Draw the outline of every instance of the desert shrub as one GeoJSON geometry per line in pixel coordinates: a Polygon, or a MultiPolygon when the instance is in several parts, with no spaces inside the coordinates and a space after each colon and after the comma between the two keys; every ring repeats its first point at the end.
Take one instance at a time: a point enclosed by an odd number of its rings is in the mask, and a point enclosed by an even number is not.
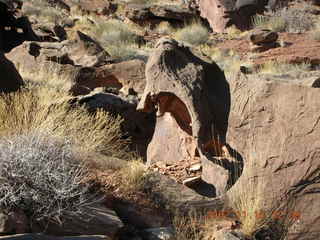
{"type": "Polygon", "coordinates": [[[121,44],[128,43],[136,43],[137,39],[137,35],[130,29],[128,25],[120,21],[116,20],[111,20],[103,22],[102,22],[97,26],[97,30],[101,37],[101,41],[105,44],[116,44],[123,43],[121,44]]]}
{"type": "Polygon", "coordinates": [[[256,14],[258,15],[254,15],[251,20],[252,21],[252,25],[256,28],[260,28],[261,26],[261,28],[265,27],[269,19],[269,17],[262,15],[256,14]]]}
{"type": "Polygon", "coordinates": [[[269,61],[260,66],[260,67],[258,70],[259,73],[281,74],[288,74],[288,73],[296,75],[297,74],[308,71],[311,69],[311,65],[309,62],[305,62],[298,64],[282,62],[274,61],[269,61]]]}
{"type": "Polygon", "coordinates": [[[121,124],[123,120],[119,117],[114,117],[106,112],[99,110],[94,113],[89,113],[85,107],[76,106],[72,107],[66,101],[56,102],[43,101],[45,94],[51,90],[41,86],[35,88],[14,93],[0,96],[0,136],[6,136],[24,134],[37,130],[43,130],[50,131],[55,137],[66,137],[74,142],[77,147],[85,152],[100,152],[110,156],[124,158],[128,157],[127,149],[128,141],[122,139],[121,124]]]}
{"type": "Polygon", "coordinates": [[[132,29],[129,25],[119,20],[113,19],[107,21],[103,21],[96,19],[96,23],[92,27],[92,32],[102,45],[105,46],[112,44],[117,44],[115,45],[124,44],[132,44],[136,43],[137,39],[137,35],[132,29]]]}
{"type": "Polygon", "coordinates": [[[245,31],[244,33],[242,32],[234,26],[231,26],[226,29],[227,37],[229,39],[236,39],[244,35],[245,33],[246,35],[245,31]]]}
{"type": "Polygon", "coordinates": [[[23,13],[28,16],[35,16],[39,19],[43,21],[44,20],[57,23],[62,19],[68,15],[60,9],[59,9],[49,5],[48,2],[41,0],[30,0],[30,3],[24,5],[23,9],[23,13]]]}
{"type": "Polygon", "coordinates": [[[136,160],[128,161],[126,165],[122,167],[119,173],[121,177],[122,181],[122,183],[121,187],[127,191],[136,191],[140,189],[143,186],[144,180],[146,177],[147,171],[146,173],[146,168],[142,161],[142,160],[137,159],[139,160],[136,160]]]}
{"type": "Polygon", "coordinates": [[[274,31],[279,32],[283,32],[300,33],[305,32],[311,29],[314,24],[314,20],[307,10],[310,6],[306,3],[302,8],[286,8],[278,9],[277,11],[269,13],[268,16],[263,16],[257,15],[253,17],[252,22],[255,27],[268,28],[274,31]]]}
{"type": "Polygon", "coordinates": [[[190,24],[185,26],[185,27],[175,32],[174,37],[178,40],[186,43],[192,45],[200,45],[205,43],[208,41],[209,35],[208,29],[198,22],[194,22],[190,24]]]}
{"type": "Polygon", "coordinates": [[[125,44],[120,46],[118,45],[112,45],[106,46],[106,49],[107,51],[112,57],[124,60],[136,59],[137,58],[144,60],[147,60],[148,58],[148,50],[145,51],[140,49],[137,44],[134,44],[126,45],[125,44]]]}
{"type": "MultiPolygon", "coordinates": [[[[91,31],[96,38],[98,42],[102,45],[111,56],[125,60],[132,59],[140,56],[142,51],[143,46],[138,46],[139,38],[136,32],[141,30],[131,25],[118,20],[112,19],[114,20],[102,21],[97,20],[95,25],[92,27],[91,31]]],[[[147,52],[145,52],[141,55],[147,56],[147,52]]]]}
{"type": "Polygon", "coordinates": [[[174,227],[175,233],[175,239],[180,240],[192,240],[205,239],[206,235],[202,226],[204,223],[204,217],[197,214],[193,211],[190,211],[188,214],[184,215],[178,212],[174,214],[172,222],[174,227]]]}
{"type": "Polygon", "coordinates": [[[162,21],[164,22],[159,23],[155,30],[157,33],[167,35],[171,34],[174,30],[172,26],[171,26],[169,22],[162,21]]]}
{"type": "Polygon", "coordinates": [[[280,16],[274,16],[272,17],[271,17],[266,25],[268,28],[274,31],[278,32],[282,32],[289,31],[288,26],[289,26],[287,21],[283,18],[280,16]]]}
{"type": "Polygon", "coordinates": [[[315,30],[310,33],[312,39],[318,41],[320,41],[320,30],[315,30]]]}
{"type": "Polygon", "coordinates": [[[36,131],[31,133],[7,137],[2,137],[0,141],[0,199],[0,207],[7,210],[22,209],[35,220],[56,220],[66,215],[70,216],[81,215],[84,207],[98,201],[97,195],[90,193],[90,185],[82,181],[88,173],[87,169],[81,161],[74,150],[71,142],[66,138],[57,138],[48,133],[36,131]]]}
{"type": "Polygon", "coordinates": [[[313,40],[320,41],[320,25],[318,22],[314,27],[310,33],[310,36],[313,40]]]}

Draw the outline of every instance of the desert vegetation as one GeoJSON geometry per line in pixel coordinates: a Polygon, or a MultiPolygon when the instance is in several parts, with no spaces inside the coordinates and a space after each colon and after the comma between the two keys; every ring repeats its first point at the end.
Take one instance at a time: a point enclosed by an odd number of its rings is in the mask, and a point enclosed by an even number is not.
{"type": "Polygon", "coordinates": [[[102,235],[113,240],[141,239],[214,240],[230,239],[253,240],[288,240],[292,234],[309,237],[308,231],[318,232],[319,167],[317,163],[320,107],[317,100],[319,84],[319,5],[305,1],[271,1],[277,5],[261,7],[250,2],[252,13],[246,7],[247,1],[238,0],[228,6],[212,7],[213,1],[136,0],[116,1],[66,1],[32,0],[24,3],[23,8],[10,13],[14,19],[20,19],[18,13],[30,20],[6,25],[0,21],[0,50],[7,55],[0,54],[0,69],[4,74],[0,82],[0,195],[0,226],[9,226],[1,234],[39,233],[62,236],[81,235],[102,235]],[[38,38],[29,37],[30,32],[38,38]]]}

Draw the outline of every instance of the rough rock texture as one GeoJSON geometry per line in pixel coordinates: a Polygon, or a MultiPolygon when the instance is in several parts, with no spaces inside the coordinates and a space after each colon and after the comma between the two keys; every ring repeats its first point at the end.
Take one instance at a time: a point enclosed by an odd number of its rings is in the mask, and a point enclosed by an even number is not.
{"type": "Polygon", "coordinates": [[[23,85],[23,81],[14,64],[9,60],[8,60],[4,54],[0,52],[0,74],[1,72],[0,81],[0,92],[5,92],[5,93],[9,92],[16,91],[23,85]]]}
{"type": "Polygon", "coordinates": [[[208,21],[211,27],[214,32],[222,32],[226,29],[225,28],[229,26],[228,22],[229,23],[230,19],[226,18],[224,18],[226,10],[227,11],[229,11],[233,9],[234,5],[234,0],[200,0],[199,4],[199,8],[201,13],[201,17],[206,18],[208,21]]]}
{"type": "Polygon", "coordinates": [[[271,1],[265,0],[200,0],[199,5],[201,16],[207,19],[210,24],[211,28],[216,32],[223,32],[225,29],[233,24],[240,30],[248,30],[251,26],[251,18],[256,14],[261,14],[269,8],[273,10],[280,5],[283,6],[289,1],[285,0],[269,0],[271,1]]]}
{"type": "Polygon", "coordinates": [[[70,57],[73,61],[75,65],[78,65],[86,67],[93,67],[100,66],[105,64],[109,61],[111,61],[111,57],[110,56],[100,45],[100,44],[93,40],[92,38],[85,34],[79,31],[77,31],[76,38],[75,42],[70,46],[70,50],[67,51],[70,57]]]}
{"type": "Polygon", "coordinates": [[[108,93],[104,93],[102,92],[98,93],[95,91],[90,94],[85,96],[79,97],[75,100],[80,104],[86,104],[90,111],[94,111],[96,109],[101,108],[116,115],[120,115],[124,120],[122,127],[123,132],[127,133],[131,137],[132,147],[135,151],[138,150],[143,157],[146,153],[146,147],[150,141],[154,130],[154,122],[155,122],[153,114],[144,113],[136,111],[137,101],[137,96],[131,96],[123,97],[108,93]]]}
{"type": "Polygon", "coordinates": [[[157,118],[157,122],[153,136],[152,140],[148,146],[147,154],[148,158],[148,162],[147,163],[149,166],[155,163],[159,162],[163,162],[166,164],[173,164],[181,161],[185,159],[189,159],[191,156],[195,156],[196,152],[196,141],[187,133],[180,128],[174,117],[169,113],[164,113],[164,115],[157,118]]]}
{"type": "Polygon", "coordinates": [[[279,47],[281,46],[279,45],[281,44],[277,43],[278,35],[276,32],[271,31],[267,29],[257,29],[252,31],[251,31],[248,38],[249,38],[251,45],[251,51],[254,52],[261,52],[266,51],[272,48],[279,47]]]}
{"type": "Polygon", "coordinates": [[[65,216],[62,224],[57,223],[53,222],[40,224],[40,229],[45,229],[45,233],[51,235],[65,236],[88,235],[105,235],[112,238],[119,233],[120,229],[124,226],[122,222],[114,211],[105,207],[101,205],[95,206],[88,206],[86,212],[80,217],[76,218],[73,216],[65,216]]]}
{"type": "Polygon", "coordinates": [[[254,30],[249,33],[249,38],[252,44],[258,45],[262,45],[275,42],[278,38],[278,34],[275,32],[271,31],[267,29],[256,29],[258,30],[254,30]]]}
{"type": "MultiPolygon", "coordinates": [[[[223,73],[215,63],[209,63],[202,60],[196,56],[186,47],[171,39],[163,38],[156,44],[156,48],[149,58],[146,68],[146,74],[147,84],[137,109],[147,111],[151,111],[157,107],[157,131],[153,139],[154,144],[150,144],[150,151],[151,157],[148,156],[148,162],[152,162],[152,155],[164,162],[168,161],[166,154],[159,155],[160,151],[175,151],[175,144],[180,144],[180,151],[186,151],[181,155],[184,157],[193,158],[199,155],[203,164],[213,160],[213,156],[219,156],[223,155],[223,146],[225,143],[225,136],[227,129],[230,99],[228,84],[223,73]],[[171,137],[170,141],[165,142],[161,134],[172,131],[174,132],[166,134],[171,137]],[[171,114],[176,123],[167,114],[168,118],[164,115],[166,112],[171,114]],[[177,124],[182,131],[176,129],[177,124]],[[172,135],[179,132],[179,135],[174,136],[172,135]]],[[[219,187],[218,193],[225,190],[219,187]]],[[[211,174],[215,173],[209,170],[211,174]]],[[[220,179],[217,175],[216,179],[220,179]]]]}
{"type": "Polygon", "coordinates": [[[40,43],[32,42],[26,42],[20,46],[12,50],[7,56],[12,61],[23,69],[27,69],[29,73],[34,73],[50,69],[55,72],[59,72],[67,76],[70,80],[70,86],[69,91],[74,95],[83,95],[87,94],[95,88],[100,87],[112,87],[118,89],[122,88],[126,93],[131,88],[138,93],[142,93],[145,83],[145,75],[144,71],[145,65],[144,61],[136,59],[113,64],[109,64],[98,67],[86,67],[93,65],[99,65],[108,59],[104,53],[96,50],[100,48],[90,42],[80,42],[79,45],[66,41],[59,43],[52,43],[44,42],[40,43]],[[75,50],[81,49],[81,55],[75,50]],[[83,64],[86,66],[75,65],[75,63],[83,64]]]}
{"type": "Polygon", "coordinates": [[[202,196],[196,192],[189,188],[183,185],[178,183],[174,180],[168,177],[156,172],[149,175],[144,185],[143,189],[154,201],[154,202],[167,209],[172,213],[178,210],[180,214],[188,213],[193,210],[205,213],[208,211],[218,211],[223,208],[224,200],[223,198],[218,198],[212,199],[202,196]]]}
{"type": "Polygon", "coordinates": [[[289,239],[318,239],[320,234],[319,222],[320,216],[318,210],[320,206],[320,164],[319,160],[320,154],[320,143],[319,139],[320,129],[320,114],[319,89],[274,81],[266,81],[238,75],[230,84],[232,99],[227,142],[240,153],[244,161],[244,170],[239,179],[227,194],[230,198],[246,192],[246,186],[256,186],[256,191],[261,191],[262,199],[269,208],[286,206],[290,217],[295,213],[298,220],[290,228],[289,239]]]}
{"type": "Polygon", "coordinates": [[[112,239],[107,236],[83,236],[65,237],[49,236],[41,234],[18,234],[20,235],[2,236],[1,235],[0,239],[5,240],[110,240],[112,239]]]}
{"type": "Polygon", "coordinates": [[[178,22],[183,23],[184,21],[189,19],[195,17],[195,14],[187,8],[181,8],[181,6],[167,5],[156,5],[134,4],[126,4],[125,7],[125,14],[130,20],[135,21],[142,21],[159,19],[171,22],[178,22]]]}

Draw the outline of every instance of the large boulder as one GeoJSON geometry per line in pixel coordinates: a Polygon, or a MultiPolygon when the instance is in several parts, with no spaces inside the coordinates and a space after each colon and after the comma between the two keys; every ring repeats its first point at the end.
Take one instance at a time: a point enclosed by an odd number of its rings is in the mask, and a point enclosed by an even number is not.
{"type": "MultiPolygon", "coordinates": [[[[227,194],[230,199],[244,199],[243,196],[247,196],[247,202],[256,199],[257,211],[265,211],[269,213],[276,209],[280,215],[280,220],[288,220],[287,217],[295,217],[295,222],[290,225],[283,225],[289,230],[288,239],[318,239],[320,231],[320,214],[318,210],[320,206],[320,164],[319,160],[320,154],[320,143],[319,139],[320,129],[320,115],[319,90],[315,88],[277,81],[269,81],[254,77],[246,76],[240,74],[229,82],[232,95],[232,100],[229,123],[227,142],[240,153],[244,162],[244,168],[241,176],[227,194]]],[[[251,209],[244,209],[245,212],[251,209]]]]}
{"type": "Polygon", "coordinates": [[[4,54],[0,52],[0,70],[1,74],[0,81],[0,92],[2,92],[6,93],[16,91],[23,85],[23,81],[19,73],[12,62],[8,60],[4,54]]]}
{"type": "Polygon", "coordinates": [[[141,4],[125,4],[124,8],[126,9],[124,13],[126,17],[135,22],[142,23],[146,21],[158,20],[164,20],[173,23],[183,23],[187,20],[196,16],[194,12],[187,8],[179,6],[171,5],[161,5],[153,4],[155,5],[141,4]]]}
{"type": "Polygon", "coordinates": [[[82,214],[81,216],[76,217],[70,213],[70,216],[62,216],[62,221],[40,222],[34,223],[32,224],[33,232],[37,232],[39,230],[43,230],[46,234],[58,236],[67,236],[90,235],[104,235],[109,237],[112,239],[118,234],[119,234],[124,225],[115,212],[111,209],[105,207],[105,206],[96,204],[96,205],[87,206],[86,210],[82,214]]]}
{"type": "Polygon", "coordinates": [[[154,130],[155,121],[154,114],[150,114],[136,111],[137,103],[137,96],[132,95],[126,96],[119,96],[111,93],[99,92],[99,88],[97,91],[94,91],[90,94],[83,96],[76,97],[73,102],[80,104],[84,104],[90,111],[94,111],[97,109],[102,109],[115,115],[120,115],[123,119],[122,128],[123,132],[130,136],[131,140],[131,146],[134,150],[139,152],[142,156],[146,156],[146,147],[150,141],[154,130]]]}
{"type": "Polygon", "coordinates": [[[251,27],[252,23],[252,17],[257,14],[262,14],[265,10],[269,9],[273,10],[280,6],[284,6],[289,2],[286,0],[281,1],[277,0],[200,0],[199,5],[200,12],[202,17],[207,19],[213,31],[218,32],[223,32],[228,26],[234,25],[241,30],[247,30],[251,27]]]}
{"type": "MultiPolygon", "coordinates": [[[[153,111],[156,107],[157,111],[157,119],[156,128],[158,133],[153,136],[152,143],[148,147],[148,151],[151,155],[147,160],[149,164],[154,161],[153,157],[162,162],[177,161],[183,156],[191,161],[196,157],[200,157],[203,165],[210,166],[207,163],[214,161],[214,157],[223,156],[224,152],[225,138],[227,129],[230,99],[229,87],[222,70],[214,63],[205,62],[190,51],[190,49],[172,39],[166,38],[162,38],[158,42],[154,51],[149,58],[146,67],[146,87],[137,109],[145,111],[153,111]],[[172,152],[179,145],[180,151],[186,151],[175,159],[164,154],[158,154],[161,152],[172,152]],[[170,141],[165,141],[160,135],[170,131],[170,141]],[[177,131],[178,126],[181,130],[177,131]]],[[[219,179],[220,174],[224,175],[224,171],[219,171],[204,169],[204,172],[209,171],[212,175],[217,174],[215,179],[219,179]]],[[[226,186],[219,186],[217,192],[223,192],[226,186]]],[[[214,185],[217,182],[209,182],[214,185]]]]}
{"type": "Polygon", "coordinates": [[[117,63],[102,65],[109,61],[108,54],[92,41],[83,41],[79,39],[76,43],[72,41],[54,42],[26,42],[20,46],[12,50],[7,56],[12,61],[20,68],[25,70],[32,74],[45,71],[50,71],[64,75],[69,81],[67,90],[73,95],[83,95],[87,94],[95,88],[100,87],[110,87],[123,90],[127,92],[132,88],[136,93],[142,93],[145,85],[145,75],[144,71],[145,65],[144,61],[137,59],[125,61],[117,63]]]}
{"type": "Polygon", "coordinates": [[[233,9],[235,2],[234,0],[200,0],[199,5],[200,12],[202,17],[208,20],[209,23],[211,27],[214,32],[223,32],[229,25],[230,19],[224,17],[226,11],[229,11],[233,9]]]}

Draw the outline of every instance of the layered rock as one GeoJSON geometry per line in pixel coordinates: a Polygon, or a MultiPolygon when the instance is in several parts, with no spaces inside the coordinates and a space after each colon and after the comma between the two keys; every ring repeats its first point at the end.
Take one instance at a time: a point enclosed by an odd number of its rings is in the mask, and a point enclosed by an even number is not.
{"type": "Polygon", "coordinates": [[[214,32],[223,32],[230,24],[230,19],[229,19],[223,16],[225,16],[225,12],[228,11],[232,10],[234,6],[234,0],[200,0],[199,4],[199,8],[201,13],[201,17],[206,18],[208,21],[211,27],[214,32]]]}
{"type": "Polygon", "coordinates": [[[241,155],[244,161],[244,170],[239,179],[227,194],[232,199],[244,194],[254,197],[250,191],[252,187],[259,198],[259,210],[266,211],[276,208],[280,214],[279,221],[291,219],[296,220],[286,226],[289,230],[288,239],[317,239],[319,235],[319,210],[320,165],[319,161],[320,151],[319,135],[320,131],[319,119],[320,105],[318,99],[319,89],[276,81],[267,81],[257,78],[239,75],[230,84],[232,99],[227,140],[241,155]]]}
{"type": "Polygon", "coordinates": [[[251,51],[256,52],[262,52],[268,50],[272,48],[279,47],[280,45],[281,44],[277,43],[278,35],[276,32],[271,31],[267,29],[258,29],[250,32],[249,37],[249,38],[251,45],[251,51]]]}
{"type": "Polygon", "coordinates": [[[196,15],[194,12],[187,8],[179,6],[169,5],[157,5],[135,4],[125,4],[124,9],[125,7],[124,15],[131,20],[138,23],[142,23],[156,21],[167,21],[171,23],[183,23],[188,20],[195,17],[196,15]]]}
{"type": "Polygon", "coordinates": [[[35,73],[50,70],[65,75],[70,82],[68,91],[74,95],[83,95],[87,94],[95,88],[100,87],[112,87],[119,90],[123,87],[123,91],[128,92],[131,88],[138,93],[142,93],[145,83],[145,75],[144,71],[145,65],[144,61],[136,59],[112,64],[104,64],[112,61],[107,53],[97,44],[88,37],[80,33],[77,42],[70,41],[66,41],[54,43],[44,42],[26,42],[13,50],[6,56],[22,69],[27,69],[29,73],[35,73]]]}
{"type": "Polygon", "coordinates": [[[193,159],[199,155],[204,166],[203,173],[204,180],[209,180],[206,176],[213,174],[215,178],[209,178],[215,182],[208,182],[218,188],[217,193],[224,192],[227,180],[222,185],[219,178],[228,178],[227,172],[217,170],[217,168],[225,168],[214,164],[211,169],[211,164],[215,156],[223,156],[224,153],[225,137],[227,129],[230,99],[229,87],[224,74],[216,64],[203,61],[192,53],[188,48],[171,39],[163,38],[156,44],[156,48],[149,58],[146,68],[146,76],[147,84],[137,109],[145,111],[152,111],[156,108],[157,114],[156,132],[151,143],[148,147],[148,163],[155,161],[169,162],[178,161],[183,158],[193,159]],[[178,146],[180,154],[175,154],[176,158],[169,157],[164,153],[173,152],[178,146]],[[165,141],[164,135],[167,131],[170,136],[170,141],[165,141]]]}

